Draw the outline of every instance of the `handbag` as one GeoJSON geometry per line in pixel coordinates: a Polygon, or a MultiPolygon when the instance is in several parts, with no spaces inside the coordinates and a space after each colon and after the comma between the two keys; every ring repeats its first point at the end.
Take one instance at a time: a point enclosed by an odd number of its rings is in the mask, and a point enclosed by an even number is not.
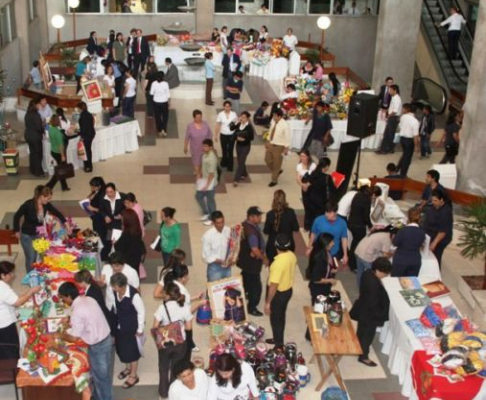
{"type": "Polygon", "coordinates": [[[67,179],[72,178],[75,176],[74,167],[72,163],[60,163],[54,167],[54,174],[58,180],[63,180],[67,179]]]}
{"type": "Polygon", "coordinates": [[[87,161],[86,149],[82,140],[79,140],[77,146],[77,154],[79,159],[83,161],[87,161]]]}
{"type": "Polygon", "coordinates": [[[352,320],[357,321],[359,320],[360,312],[360,304],[359,299],[360,298],[356,299],[350,311],[349,310],[349,315],[352,320]]]}
{"type": "Polygon", "coordinates": [[[169,320],[169,324],[159,326],[151,329],[151,333],[156,345],[159,350],[161,350],[175,346],[181,344],[185,342],[184,335],[184,327],[182,321],[178,321],[172,322],[170,315],[166,306],[166,302],[163,303],[167,316],[169,320]]]}
{"type": "Polygon", "coordinates": [[[333,145],[335,141],[334,137],[333,137],[332,133],[329,133],[325,135],[323,139],[323,144],[326,148],[333,145]]]}

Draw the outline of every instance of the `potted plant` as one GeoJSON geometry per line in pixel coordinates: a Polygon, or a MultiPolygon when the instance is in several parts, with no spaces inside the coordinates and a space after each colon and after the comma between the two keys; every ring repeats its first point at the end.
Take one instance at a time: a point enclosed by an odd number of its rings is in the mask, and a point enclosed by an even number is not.
{"type": "Polygon", "coordinates": [[[478,257],[482,257],[484,261],[484,276],[465,276],[463,277],[472,289],[481,289],[486,290],[486,201],[484,200],[469,206],[466,210],[466,218],[460,221],[460,225],[464,231],[463,235],[459,239],[458,247],[462,247],[461,255],[469,259],[474,259],[478,257]],[[478,281],[483,281],[479,288],[478,281]]]}
{"type": "Polygon", "coordinates": [[[308,61],[309,61],[313,64],[317,63],[319,60],[320,55],[319,50],[318,50],[314,48],[310,48],[306,50],[304,54],[308,61]]]}

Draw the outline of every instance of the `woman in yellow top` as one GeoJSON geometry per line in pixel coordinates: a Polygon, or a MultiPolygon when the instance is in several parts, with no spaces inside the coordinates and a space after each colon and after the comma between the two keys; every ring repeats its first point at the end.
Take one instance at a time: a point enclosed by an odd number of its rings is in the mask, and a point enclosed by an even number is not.
{"type": "MultiPolygon", "coordinates": [[[[54,114],[51,118],[49,124],[49,139],[51,147],[51,157],[55,160],[57,165],[62,163],[66,163],[66,155],[64,143],[64,138],[60,128],[60,119],[58,115],[54,114]]],[[[54,174],[51,179],[46,186],[52,189],[54,188],[58,181],[56,174],[54,174]]],[[[70,189],[67,184],[65,179],[60,179],[62,191],[69,191],[70,189]]]]}

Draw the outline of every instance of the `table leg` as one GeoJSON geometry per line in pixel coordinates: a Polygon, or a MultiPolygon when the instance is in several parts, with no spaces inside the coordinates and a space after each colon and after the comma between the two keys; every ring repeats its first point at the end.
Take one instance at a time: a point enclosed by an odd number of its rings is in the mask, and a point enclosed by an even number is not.
{"type": "Polygon", "coordinates": [[[317,360],[318,365],[321,376],[321,380],[316,387],[315,391],[320,391],[326,381],[331,374],[332,373],[332,369],[325,369],[322,360],[321,355],[317,355],[315,354],[314,356],[317,360]]]}
{"type": "Polygon", "coordinates": [[[338,365],[341,359],[341,356],[331,355],[325,355],[327,361],[329,366],[337,381],[341,389],[345,391],[345,387],[340,372],[339,367],[338,365]]]}

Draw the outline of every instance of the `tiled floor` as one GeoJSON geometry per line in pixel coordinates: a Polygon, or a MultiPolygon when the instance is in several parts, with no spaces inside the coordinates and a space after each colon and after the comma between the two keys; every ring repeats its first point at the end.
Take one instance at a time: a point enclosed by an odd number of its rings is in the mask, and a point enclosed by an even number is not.
{"type": "MultiPolygon", "coordinates": [[[[85,198],[89,189],[88,180],[95,175],[103,176],[106,181],[113,181],[122,192],[134,192],[144,209],[151,210],[155,218],[147,228],[146,243],[150,243],[157,234],[158,224],[155,217],[160,209],[171,205],[177,209],[176,217],[183,225],[183,247],[188,255],[188,263],[191,267],[188,288],[194,294],[205,290],[205,266],[201,259],[201,237],[207,228],[198,221],[200,211],[194,198],[194,179],[189,157],[183,157],[183,139],[187,124],[192,120],[192,109],[200,108],[211,127],[215,126],[216,108],[222,106],[221,101],[214,107],[208,106],[201,100],[171,100],[170,120],[167,138],[157,138],[152,119],[145,117],[143,96],[139,95],[136,115],[144,133],[139,151],[110,159],[106,162],[94,164],[94,174],[85,174],[80,170],[70,184],[71,192],[61,192],[58,186],[55,191],[54,203],[64,211],[72,216],[81,227],[89,227],[89,221],[77,207],[77,200],[85,198]]],[[[223,176],[216,198],[217,206],[225,215],[228,225],[243,221],[248,206],[257,205],[264,210],[270,210],[273,193],[277,188],[285,190],[289,204],[301,214],[301,193],[295,181],[295,167],[298,159],[296,153],[285,157],[282,176],[276,188],[267,188],[270,177],[263,160],[264,146],[256,145],[252,149],[248,159],[250,178],[248,182],[235,188],[230,184],[232,176],[228,173],[223,176]]],[[[379,346],[376,342],[370,357],[379,363],[378,368],[368,368],[357,362],[355,357],[344,357],[340,365],[351,400],[400,400],[400,387],[395,377],[391,377],[386,367],[387,359],[379,353],[379,346]]],[[[306,235],[301,232],[296,237],[299,260],[299,271],[296,276],[295,289],[288,312],[288,319],[285,336],[287,341],[295,341],[308,361],[311,356],[311,347],[304,339],[304,318],[301,309],[310,302],[307,284],[302,276],[306,266],[304,251],[306,235]]],[[[20,176],[15,178],[0,176],[0,187],[2,199],[0,203],[0,217],[3,226],[11,223],[13,214],[21,203],[32,196],[34,187],[44,181],[30,178],[25,169],[27,159],[22,159],[23,170],[20,176]]],[[[127,391],[120,388],[122,381],[115,381],[117,399],[157,400],[157,353],[153,344],[150,340],[146,345],[145,356],[140,363],[140,385],[127,391]]],[[[152,296],[160,267],[160,257],[157,253],[150,251],[145,262],[148,276],[142,286],[143,299],[147,309],[147,326],[152,325],[152,315],[159,304],[152,296]]],[[[254,78],[246,81],[242,103],[251,110],[255,109],[263,99],[272,102],[277,98],[273,91],[278,85],[254,78]]],[[[378,156],[371,152],[363,152],[362,157],[361,176],[384,175],[387,162],[398,162],[400,154],[378,156]]],[[[344,271],[338,274],[339,287],[349,307],[357,294],[354,274],[344,271]]],[[[420,160],[415,157],[409,172],[414,179],[423,179],[425,171],[440,159],[441,154],[435,152],[429,160],[420,160]]],[[[299,399],[318,400],[321,395],[313,390],[318,381],[318,371],[315,364],[310,364],[312,381],[299,395],[299,399]]],[[[194,338],[207,361],[209,336],[207,327],[196,325],[194,338]]],[[[0,387],[0,399],[5,400],[13,399],[13,394],[10,387],[0,387]]],[[[255,319],[270,333],[270,327],[268,317],[255,319]]],[[[24,255],[20,252],[17,258],[18,272],[22,274],[24,255]]],[[[337,158],[337,152],[331,152],[330,157],[335,167],[337,158]]],[[[266,279],[268,272],[264,269],[262,279],[266,279]]],[[[18,278],[14,287],[20,290],[18,278]]],[[[331,377],[327,384],[336,384],[331,377]]],[[[116,371],[121,368],[117,362],[116,371]]]]}

